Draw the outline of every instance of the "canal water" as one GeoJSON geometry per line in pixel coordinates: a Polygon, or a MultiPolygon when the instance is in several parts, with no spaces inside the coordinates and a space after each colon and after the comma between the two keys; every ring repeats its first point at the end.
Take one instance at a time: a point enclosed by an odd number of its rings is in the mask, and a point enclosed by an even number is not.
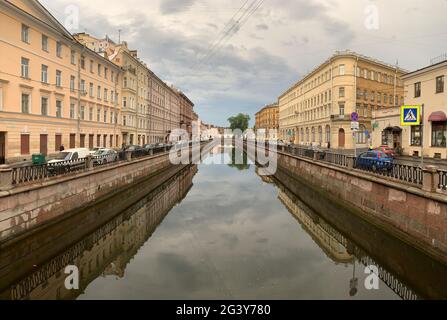
{"type": "MultiPolygon", "coordinates": [[[[160,186],[100,225],[80,236],[81,232],[52,239],[51,233],[38,241],[48,246],[57,242],[61,246],[58,252],[35,265],[19,278],[14,263],[2,264],[3,271],[0,275],[0,297],[6,299],[266,299],[407,299],[430,298],[427,294],[437,291],[425,288],[417,281],[427,281],[417,274],[409,275],[405,268],[397,267],[395,271],[380,263],[382,252],[366,252],[361,245],[350,240],[344,229],[339,231],[273,177],[261,177],[255,165],[209,165],[220,154],[212,154],[203,164],[187,167],[160,186]],[[80,268],[80,290],[66,291],[64,269],[67,264],[74,264],[80,268]],[[368,266],[377,266],[378,276],[371,275],[368,266]]],[[[436,274],[445,272],[444,268],[417,253],[409,252],[412,264],[430,265],[436,274]]],[[[38,249],[27,252],[23,248],[21,265],[37,263],[40,254],[38,249]]],[[[117,207],[112,201],[88,216],[95,216],[117,207]]],[[[407,261],[389,262],[385,256],[385,265],[405,265],[407,261]]],[[[58,230],[63,234],[63,229],[71,227],[61,225],[58,230]]],[[[399,250],[399,244],[391,244],[399,250]]],[[[116,199],[117,204],[124,200],[116,199]]]]}

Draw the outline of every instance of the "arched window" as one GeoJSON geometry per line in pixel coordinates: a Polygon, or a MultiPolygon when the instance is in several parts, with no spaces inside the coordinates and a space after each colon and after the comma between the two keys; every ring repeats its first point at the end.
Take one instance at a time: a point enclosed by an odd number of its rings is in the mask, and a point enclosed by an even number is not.
{"type": "Polygon", "coordinates": [[[315,139],[315,129],[316,128],[312,127],[312,142],[313,144],[316,140],[315,139]]]}
{"type": "Polygon", "coordinates": [[[304,130],[305,129],[301,128],[301,142],[304,142],[304,130]]]}
{"type": "Polygon", "coordinates": [[[309,135],[309,128],[306,128],[306,141],[307,143],[311,140],[308,139],[310,138],[309,135]]]}
{"type": "Polygon", "coordinates": [[[331,137],[331,129],[329,125],[327,125],[326,128],[326,143],[330,143],[331,137]]]}

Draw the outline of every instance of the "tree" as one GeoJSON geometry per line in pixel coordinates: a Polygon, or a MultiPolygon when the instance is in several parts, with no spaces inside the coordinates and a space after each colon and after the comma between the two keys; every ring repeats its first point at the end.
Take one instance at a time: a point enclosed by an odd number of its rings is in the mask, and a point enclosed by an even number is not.
{"type": "Polygon", "coordinates": [[[230,128],[233,130],[239,129],[243,132],[245,132],[249,127],[250,116],[245,114],[240,113],[236,116],[231,117],[227,120],[230,122],[230,128]]]}

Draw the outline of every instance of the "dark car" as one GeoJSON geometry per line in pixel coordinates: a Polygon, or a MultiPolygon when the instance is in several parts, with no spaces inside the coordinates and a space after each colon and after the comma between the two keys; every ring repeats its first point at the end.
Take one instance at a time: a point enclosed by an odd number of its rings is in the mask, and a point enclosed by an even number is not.
{"type": "Polygon", "coordinates": [[[119,152],[119,158],[122,160],[126,159],[126,152],[130,151],[132,153],[132,157],[139,157],[143,156],[147,154],[146,150],[142,147],[137,145],[130,145],[122,148],[119,152]]]}
{"type": "Polygon", "coordinates": [[[373,150],[375,151],[370,151],[360,154],[356,159],[356,168],[375,172],[382,171],[387,171],[392,170],[394,161],[394,159],[387,154],[381,151],[373,150]]]}

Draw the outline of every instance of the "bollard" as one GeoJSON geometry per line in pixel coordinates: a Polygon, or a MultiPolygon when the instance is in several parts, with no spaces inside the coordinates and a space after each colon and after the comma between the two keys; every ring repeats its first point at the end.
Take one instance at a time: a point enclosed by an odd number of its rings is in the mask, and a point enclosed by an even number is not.
{"type": "Polygon", "coordinates": [[[94,168],[94,163],[92,155],[87,155],[87,157],[85,159],[85,163],[86,169],[88,169],[89,170],[94,168]]]}
{"type": "Polygon", "coordinates": [[[125,157],[126,161],[131,161],[132,159],[132,151],[125,151],[125,157]]]}
{"type": "Polygon", "coordinates": [[[423,169],[423,191],[435,193],[437,191],[439,183],[438,167],[434,166],[427,166],[427,167],[423,169]]]}
{"type": "Polygon", "coordinates": [[[13,189],[12,179],[12,175],[13,169],[8,165],[1,165],[0,168],[0,191],[7,191],[13,189]]]}

